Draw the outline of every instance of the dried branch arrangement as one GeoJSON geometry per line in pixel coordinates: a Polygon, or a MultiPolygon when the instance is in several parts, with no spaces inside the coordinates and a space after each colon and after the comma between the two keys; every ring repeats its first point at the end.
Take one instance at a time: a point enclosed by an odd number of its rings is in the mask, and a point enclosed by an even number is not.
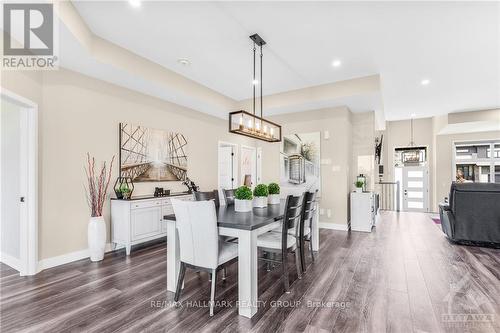
{"type": "Polygon", "coordinates": [[[109,166],[109,171],[106,167],[106,162],[103,162],[99,171],[99,174],[96,174],[95,167],[95,158],[91,157],[89,153],[87,153],[87,166],[84,168],[88,183],[85,187],[86,195],[88,204],[91,211],[91,217],[97,217],[102,216],[103,207],[106,199],[107,193],[112,171],[113,164],[115,156],[113,156],[109,166]]]}

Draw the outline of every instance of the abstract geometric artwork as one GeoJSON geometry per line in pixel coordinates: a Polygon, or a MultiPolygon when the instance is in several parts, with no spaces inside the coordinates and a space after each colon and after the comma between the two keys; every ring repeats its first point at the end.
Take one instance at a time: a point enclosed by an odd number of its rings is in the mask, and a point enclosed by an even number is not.
{"type": "Polygon", "coordinates": [[[131,177],[134,182],[182,181],[186,179],[187,173],[187,141],[183,134],[174,132],[170,132],[127,123],[119,123],[119,129],[120,151],[120,173],[122,177],[131,177]]]}

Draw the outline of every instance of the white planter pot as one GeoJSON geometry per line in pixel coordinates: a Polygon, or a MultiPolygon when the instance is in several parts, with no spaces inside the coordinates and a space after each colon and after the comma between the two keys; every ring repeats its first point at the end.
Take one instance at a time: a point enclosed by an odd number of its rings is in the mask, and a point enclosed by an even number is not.
{"type": "Polygon", "coordinates": [[[106,227],[104,219],[101,215],[100,217],[91,217],[88,224],[88,245],[90,256],[91,261],[99,261],[103,259],[105,250],[106,236],[106,227]]]}
{"type": "Polygon", "coordinates": [[[238,212],[248,212],[252,211],[252,200],[243,200],[235,199],[234,205],[235,207],[235,211],[238,212]]]}
{"type": "Polygon", "coordinates": [[[278,194],[270,194],[268,197],[268,204],[272,205],[276,204],[280,204],[280,195],[278,194]]]}
{"type": "Polygon", "coordinates": [[[363,192],[363,188],[356,188],[356,193],[362,193],[363,192]]]}
{"type": "Polygon", "coordinates": [[[254,207],[258,208],[262,208],[267,207],[268,201],[268,197],[254,197],[253,203],[254,207]]]}

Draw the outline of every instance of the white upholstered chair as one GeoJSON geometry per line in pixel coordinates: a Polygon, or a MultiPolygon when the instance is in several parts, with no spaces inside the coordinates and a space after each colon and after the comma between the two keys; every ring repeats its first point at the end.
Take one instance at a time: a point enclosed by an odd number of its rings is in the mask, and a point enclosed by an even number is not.
{"type": "Polygon", "coordinates": [[[187,268],[206,271],[212,275],[211,286],[210,316],[213,316],[213,310],[215,298],[216,276],[217,271],[237,258],[238,254],[238,248],[237,244],[224,242],[219,239],[216,215],[215,205],[213,200],[207,201],[198,201],[196,202],[173,199],[171,200],[176,219],[176,226],[179,237],[180,259],[181,263],[176,292],[174,298],[177,303],[179,299],[186,269],[187,268]]]}

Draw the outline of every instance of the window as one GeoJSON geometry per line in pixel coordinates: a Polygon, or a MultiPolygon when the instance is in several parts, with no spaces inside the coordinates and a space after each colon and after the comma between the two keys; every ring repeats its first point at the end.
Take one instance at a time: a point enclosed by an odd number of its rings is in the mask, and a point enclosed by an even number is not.
{"type": "Polygon", "coordinates": [[[461,172],[465,180],[469,182],[491,183],[495,182],[500,183],[500,141],[482,141],[484,142],[466,143],[455,143],[454,150],[454,172],[461,172]]]}

